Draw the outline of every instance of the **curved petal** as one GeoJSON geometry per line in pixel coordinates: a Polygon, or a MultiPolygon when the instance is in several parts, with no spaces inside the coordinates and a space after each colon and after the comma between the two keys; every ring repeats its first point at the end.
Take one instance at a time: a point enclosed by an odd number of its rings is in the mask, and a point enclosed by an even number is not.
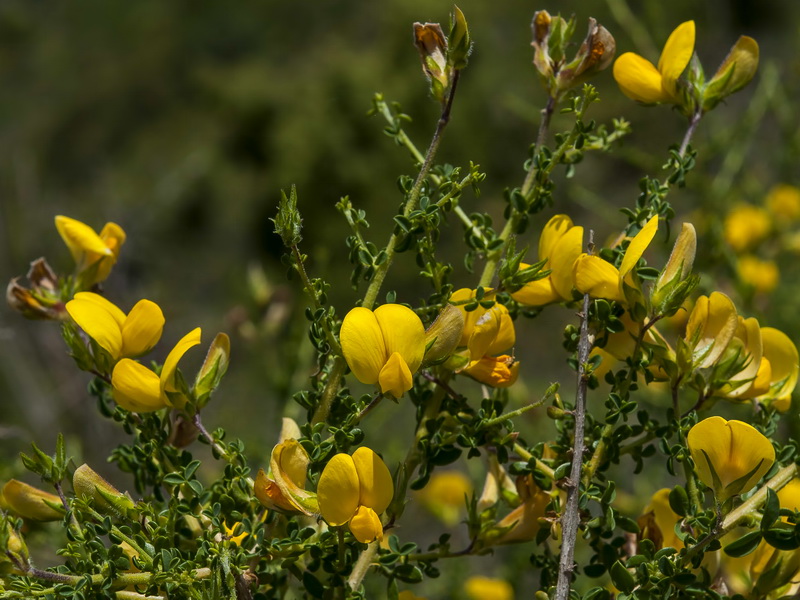
{"type": "Polygon", "coordinates": [[[9,509],[17,515],[27,519],[39,521],[51,521],[60,520],[63,516],[63,512],[52,507],[62,505],[59,496],[46,492],[35,487],[12,478],[2,488],[0,495],[9,509]]]}
{"type": "Polygon", "coordinates": [[[712,416],[699,422],[690,429],[687,438],[687,443],[699,478],[707,487],[714,488],[714,473],[719,478],[718,471],[726,464],[731,452],[730,431],[727,426],[727,421],[720,416],[712,416]]]}
{"type": "Polygon", "coordinates": [[[618,269],[598,256],[583,254],[576,261],[574,266],[575,286],[578,291],[596,298],[602,298],[624,302],[624,297],[620,289],[620,277],[618,269]]]}
{"type": "Polygon", "coordinates": [[[724,294],[720,292],[714,292],[709,296],[701,296],[696,302],[688,321],[686,330],[685,339],[692,350],[692,357],[696,368],[706,368],[714,365],[727,347],[736,332],[738,325],[738,319],[733,302],[724,294]]]}
{"type": "Polygon", "coordinates": [[[676,94],[676,82],[688,65],[694,51],[695,37],[695,21],[687,21],[678,26],[670,35],[663,49],[658,65],[658,70],[661,74],[664,89],[673,99],[676,94]]]}
{"type": "Polygon", "coordinates": [[[373,384],[378,382],[379,373],[388,359],[382,332],[374,313],[367,308],[357,307],[348,312],[343,321],[340,333],[340,339],[342,350],[348,365],[357,379],[363,384],[373,384]]]}
{"type": "Polygon", "coordinates": [[[613,75],[623,94],[632,99],[643,103],[650,104],[669,101],[671,97],[662,87],[662,74],[648,61],[635,53],[629,52],[619,57],[615,62],[613,68],[613,75]]]}
{"type": "Polygon", "coordinates": [[[555,245],[573,226],[573,222],[569,216],[563,214],[559,214],[552,217],[545,225],[540,236],[538,248],[538,254],[539,260],[549,259],[553,256],[555,245]]]}
{"type": "MultiPolygon", "coordinates": [[[[66,309],[76,324],[80,327],[105,350],[109,353],[114,360],[120,358],[123,342],[120,326],[113,312],[109,312],[102,304],[91,298],[84,297],[78,298],[83,294],[77,294],[76,298],[66,303],[66,309]]],[[[95,294],[90,294],[109,304],[106,300],[95,294]]]]}
{"type": "Polygon", "coordinates": [[[747,361],[741,371],[729,380],[733,388],[723,392],[728,398],[751,397],[751,389],[762,364],[762,343],[760,326],[757,319],[751,317],[747,319],[739,317],[739,322],[735,336],[741,341],[745,356],[741,358],[747,361]]]}
{"type": "Polygon", "coordinates": [[[310,515],[318,511],[316,495],[305,490],[305,485],[309,455],[296,439],[290,439],[275,446],[272,452],[270,462],[271,474],[283,500],[291,505],[293,509],[310,515]]]}
{"type": "Polygon", "coordinates": [[[496,304],[492,309],[486,310],[476,322],[468,342],[468,346],[471,360],[477,360],[488,354],[488,350],[496,338],[500,330],[502,313],[496,304]]]}
{"type": "MultiPolygon", "coordinates": [[[[527,283],[520,289],[510,294],[516,301],[529,306],[542,306],[563,300],[553,284],[551,274],[544,278],[527,283]]],[[[523,268],[529,266],[521,264],[520,267],[523,268]]]]}
{"type": "Polygon", "coordinates": [[[93,292],[79,292],[74,295],[74,299],[93,303],[100,309],[107,311],[115,320],[121,329],[127,317],[125,313],[118,307],[103,296],[100,295],[93,292]]]}
{"type": "Polygon", "coordinates": [[[349,522],[349,526],[350,530],[356,539],[362,543],[370,543],[376,540],[381,540],[383,537],[383,527],[379,518],[375,511],[368,507],[363,506],[359,506],[349,522]]]}
{"type": "Polygon", "coordinates": [[[411,373],[416,372],[421,364],[425,349],[425,331],[423,323],[417,314],[409,308],[398,304],[386,304],[377,308],[374,313],[383,336],[387,356],[391,356],[395,352],[399,353],[405,361],[411,373]]]}
{"type": "Polygon", "coordinates": [[[470,362],[468,366],[464,368],[462,372],[482,383],[499,388],[509,387],[517,380],[519,371],[520,363],[512,357],[508,355],[502,355],[497,357],[484,357],[479,360],[470,362]]]}
{"type": "Polygon", "coordinates": [[[60,215],[55,217],[55,224],[57,229],[63,240],[69,249],[76,263],[81,263],[86,252],[92,252],[97,254],[112,255],[111,251],[106,245],[98,234],[89,226],[79,221],[65,216],[60,215]]]}
{"type": "Polygon", "coordinates": [[[122,346],[121,355],[127,357],[135,357],[147,353],[161,338],[165,321],[163,314],[159,306],[150,300],[142,299],[131,310],[122,327],[122,346]]]}
{"type": "Polygon", "coordinates": [[[495,355],[510,349],[515,345],[516,337],[514,323],[506,307],[500,304],[496,304],[492,310],[498,310],[500,313],[500,319],[499,328],[493,342],[490,345],[486,353],[489,355],[495,355]]]}
{"type": "Polygon", "coordinates": [[[407,364],[403,358],[398,352],[394,352],[379,373],[378,380],[382,393],[388,393],[396,398],[400,398],[404,393],[413,387],[413,375],[407,364]]]}
{"type": "Polygon", "coordinates": [[[732,420],[727,422],[731,432],[731,455],[729,461],[730,472],[726,474],[732,483],[756,469],[743,483],[737,484],[737,489],[731,493],[739,494],[748,492],[770,469],[775,460],[775,451],[769,440],[749,424],[736,420],[732,420]]]}
{"type": "Polygon", "coordinates": [[[561,237],[553,248],[553,253],[550,257],[549,267],[551,271],[550,278],[561,299],[566,300],[572,300],[572,290],[574,286],[574,263],[583,252],[583,227],[577,226],[572,228],[561,237]]]}
{"type": "MultiPolygon", "coordinates": [[[[478,307],[475,311],[466,311],[463,303],[456,306],[462,311],[464,318],[464,326],[459,346],[467,346],[476,322],[485,311],[482,307],[478,307]]],[[[451,294],[449,301],[454,304],[467,301],[475,297],[475,290],[468,288],[461,288],[451,294]]]]}
{"type": "Polygon", "coordinates": [[[117,363],[112,374],[113,397],[117,404],[132,412],[151,412],[166,407],[167,403],[159,385],[159,378],[154,372],[137,362],[130,359],[124,358],[117,363]]]}
{"type": "Polygon", "coordinates": [[[790,397],[797,384],[800,359],[796,346],[787,335],[775,328],[765,327],[761,331],[764,357],[768,359],[772,368],[771,379],[771,389],[768,396],[780,399],[786,397],[790,397]]]}
{"type": "MultiPolygon", "coordinates": [[[[101,239],[111,253],[107,258],[98,264],[95,279],[96,282],[104,281],[108,276],[119,255],[121,246],[123,245],[126,239],[126,234],[119,225],[109,222],[104,227],[100,234],[101,239]]],[[[90,252],[87,256],[87,262],[92,263],[101,257],[90,252]]]]}
{"type": "Polygon", "coordinates": [[[656,215],[650,219],[640,231],[632,239],[627,248],[619,269],[620,277],[623,278],[633,269],[641,258],[645,250],[649,246],[657,231],[658,225],[658,216],[656,215]]]}
{"type": "Polygon", "coordinates": [[[165,360],[161,371],[160,380],[160,389],[162,394],[166,391],[176,391],[174,384],[174,378],[178,363],[184,354],[192,347],[201,343],[201,328],[198,327],[193,330],[184,336],[169,353],[165,360]]]}
{"type": "Polygon", "coordinates": [[[334,456],[328,463],[320,476],[317,491],[320,513],[327,523],[332,526],[338,526],[348,522],[355,513],[359,505],[359,499],[360,487],[358,474],[353,459],[347,454],[341,453],[334,456]]]}
{"type": "Polygon", "coordinates": [[[378,514],[383,513],[388,507],[394,495],[394,487],[391,475],[384,462],[379,455],[367,447],[362,446],[353,453],[352,457],[358,476],[360,489],[359,504],[371,508],[378,514]]]}

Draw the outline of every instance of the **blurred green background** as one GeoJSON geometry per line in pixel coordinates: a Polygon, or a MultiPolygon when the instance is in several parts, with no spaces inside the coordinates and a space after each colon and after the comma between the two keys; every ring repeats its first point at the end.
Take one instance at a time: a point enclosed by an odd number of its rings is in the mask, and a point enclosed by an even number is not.
{"type": "MultiPolygon", "coordinates": [[[[311,365],[302,316],[304,299],[295,282],[285,283],[280,244],[271,224],[280,190],[296,184],[305,224],[303,250],[311,256],[310,270],[334,283],[330,298],[342,316],[364,292],[350,288],[344,241],[348,229],[333,205],[344,194],[369,214],[371,241],[383,246],[400,200],[397,175],[414,172],[409,156],[382,133],[383,121],[367,115],[375,91],[400,102],[413,119],[407,129],[420,148],[426,147],[438,115],[421,72],[410,25],[415,21],[447,22],[450,2],[410,0],[315,2],[242,1],[237,3],[84,0],[77,2],[3,0],[0,9],[0,271],[5,280],[25,273],[29,262],[42,255],[62,274],[73,267],[53,224],[54,214],[66,214],[99,229],[107,220],[120,224],[130,236],[104,290],[126,311],[142,296],[160,303],[167,318],[162,354],[189,329],[200,324],[207,342],[219,330],[232,335],[233,364],[206,414],[207,427],[222,426],[248,443],[256,466],[265,462],[291,394],[302,388],[311,365]]],[[[780,252],[781,286],[768,298],[739,294],[719,234],[719,217],[737,200],[759,204],[774,183],[799,184],[800,3],[793,0],[636,1],[490,2],[462,0],[475,43],[438,159],[456,165],[478,162],[488,174],[480,197],[464,194],[464,210],[487,212],[500,222],[503,189],[522,184],[522,165],[546,98],[531,63],[530,19],[537,8],[577,17],[576,49],[593,15],[617,38],[617,55],[633,49],[655,62],[670,31],[685,19],[697,21],[697,53],[710,76],[741,33],[758,39],[762,69],[753,83],[705,118],[695,138],[700,163],[684,188],[670,195],[679,217],[698,223],[706,289],[730,291],[739,307],[798,338],[798,267],[792,254],[780,252]]],[[[68,435],[74,453],[101,464],[122,433],[98,415],[85,391],[89,376],[74,369],[53,323],[27,322],[6,307],[0,311],[0,452],[6,477],[20,471],[15,456],[33,440],[50,451],[57,430],[68,435]]],[[[620,94],[609,69],[594,80],[603,98],[590,115],[603,123],[624,115],[634,130],[610,155],[588,155],[573,181],[558,175],[554,207],[537,218],[522,242],[535,247],[540,226],[555,212],[567,212],[603,240],[625,224],[616,207],[633,205],[642,175],[658,175],[669,145],[681,141],[685,120],[667,107],[641,108],[620,94]]],[[[522,323],[517,355],[526,365],[517,399],[537,398],[551,379],[572,380],[560,348],[562,326],[574,317],[570,311],[550,308],[546,318],[522,323]]],[[[397,289],[399,300],[414,303],[429,292],[416,280],[413,256],[402,255],[393,268],[384,290],[397,289]]],[[[462,268],[462,226],[452,218],[445,228],[442,254],[454,263],[456,287],[474,286],[478,278],[462,268]]],[[[543,410],[524,418],[529,440],[545,439],[535,432],[543,410]]],[[[412,415],[401,406],[387,409],[374,425],[412,415]]],[[[201,359],[199,352],[182,363],[190,374],[201,359]]],[[[552,131],[571,126],[556,114],[552,131]]],[[[666,235],[651,256],[667,252],[666,235]]]]}

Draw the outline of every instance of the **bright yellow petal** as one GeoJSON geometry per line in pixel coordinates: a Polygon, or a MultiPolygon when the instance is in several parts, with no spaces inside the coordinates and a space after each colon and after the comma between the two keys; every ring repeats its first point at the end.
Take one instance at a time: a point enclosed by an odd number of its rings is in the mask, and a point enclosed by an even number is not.
{"type": "Polygon", "coordinates": [[[734,304],[724,293],[714,292],[709,296],[702,296],[697,300],[688,320],[685,337],[686,341],[693,350],[693,360],[697,368],[706,368],[715,364],[734,336],[738,326],[738,318],[734,304]]]}
{"type": "MultiPolygon", "coordinates": [[[[119,255],[121,246],[123,245],[126,239],[126,234],[118,224],[108,222],[100,233],[100,237],[112,255],[106,257],[98,266],[95,281],[98,282],[104,281],[108,276],[119,255]]],[[[90,265],[101,257],[90,252],[87,256],[87,261],[90,265]]]]}
{"type": "Polygon", "coordinates": [[[170,352],[165,359],[160,376],[160,388],[162,393],[166,391],[172,392],[176,390],[174,386],[174,378],[177,368],[178,363],[184,354],[192,347],[201,344],[201,328],[198,327],[191,331],[182,338],[170,352]]]}
{"type": "Polygon", "coordinates": [[[658,225],[658,216],[653,216],[630,242],[627,248],[619,269],[620,277],[623,278],[633,269],[641,258],[645,250],[649,246],[657,231],[658,225]]]}
{"type": "Polygon", "coordinates": [[[51,521],[60,520],[63,516],[63,512],[56,509],[50,505],[61,506],[61,501],[59,496],[46,492],[35,487],[12,478],[4,485],[0,494],[8,508],[17,515],[27,519],[39,521],[51,521]]]}
{"type": "Polygon", "coordinates": [[[508,387],[515,383],[518,377],[520,363],[512,357],[508,355],[503,355],[496,357],[491,357],[485,356],[478,360],[470,362],[467,367],[461,371],[479,382],[495,387],[500,388],[508,387]]]}
{"type": "MultiPolygon", "coordinates": [[[[510,294],[516,301],[529,306],[541,306],[560,301],[562,298],[554,286],[550,275],[547,277],[527,283],[522,288],[510,294]]],[[[529,266],[522,263],[519,268],[525,268],[529,266]]]]}
{"type": "Polygon", "coordinates": [[[92,252],[98,254],[109,255],[113,254],[100,237],[91,227],[77,220],[64,216],[59,215],[55,217],[55,223],[58,231],[71,253],[76,263],[81,263],[86,252],[92,252]]]}
{"type": "Polygon", "coordinates": [[[573,223],[570,217],[566,215],[560,214],[552,217],[544,227],[540,236],[538,248],[538,254],[539,260],[549,259],[553,256],[556,243],[573,227],[573,223]]]}
{"type": "Polygon", "coordinates": [[[499,329],[495,338],[487,350],[486,354],[491,355],[497,355],[512,348],[515,344],[516,338],[514,323],[506,307],[500,304],[496,304],[492,310],[500,311],[500,318],[499,329]]]}
{"type": "Polygon", "coordinates": [[[390,394],[396,398],[400,398],[404,393],[413,387],[413,375],[407,364],[403,358],[398,352],[394,352],[379,373],[378,382],[382,393],[386,393],[390,394]]]}
{"type": "Polygon", "coordinates": [[[712,466],[719,476],[719,470],[726,464],[731,451],[730,438],[730,431],[727,426],[727,421],[718,415],[704,419],[692,427],[687,435],[687,441],[697,474],[701,481],[710,488],[714,489],[714,478],[712,474],[712,466]]]}
{"type": "Polygon", "coordinates": [[[669,503],[669,495],[672,488],[663,488],[654,494],[649,505],[645,510],[649,510],[653,512],[654,519],[662,537],[662,547],[672,547],[679,550],[685,546],[675,532],[675,525],[680,520],[680,516],[673,511],[669,503]]]}
{"type": "Polygon", "coordinates": [[[165,321],[163,314],[159,306],[153,302],[143,299],[138,302],[131,310],[122,327],[122,346],[121,355],[127,357],[136,357],[148,352],[161,338],[165,321]]]}
{"type": "Polygon", "coordinates": [[[159,378],[154,372],[137,362],[130,359],[124,358],[117,363],[112,374],[113,397],[117,404],[132,412],[151,412],[163,408],[167,405],[159,384],[159,378]]]}
{"type": "Polygon", "coordinates": [[[359,506],[349,522],[349,527],[355,538],[362,543],[370,543],[376,540],[380,541],[383,537],[383,527],[379,517],[371,508],[363,506],[359,506]]]}
{"type": "Polygon", "coordinates": [[[687,21],[680,25],[672,32],[665,45],[658,63],[658,70],[663,78],[663,88],[673,99],[676,94],[676,82],[688,65],[694,51],[695,37],[695,21],[687,21]]]}
{"type": "Polygon", "coordinates": [[[492,345],[500,330],[502,315],[496,304],[492,309],[485,311],[476,322],[468,342],[469,353],[472,360],[477,360],[488,354],[489,347],[492,345]]]}
{"type": "Polygon", "coordinates": [[[761,330],[764,357],[769,360],[771,367],[771,384],[772,388],[769,393],[770,397],[779,398],[790,397],[797,384],[800,359],[796,346],[787,335],[775,328],[766,327],[761,330]]]}
{"type": "Polygon", "coordinates": [[[321,474],[317,489],[320,513],[327,523],[332,526],[338,526],[348,522],[355,513],[359,505],[360,486],[359,479],[353,459],[347,454],[341,453],[334,456],[328,463],[321,474]]]}
{"type": "Polygon", "coordinates": [[[575,286],[578,291],[596,298],[604,298],[609,300],[624,301],[624,297],[620,288],[620,274],[616,267],[597,256],[584,254],[576,260],[574,268],[575,286]]]}
{"type": "Polygon", "coordinates": [[[769,440],[749,424],[736,420],[732,420],[727,422],[731,432],[731,455],[729,459],[729,472],[727,476],[732,482],[744,476],[758,466],[757,470],[734,492],[738,494],[745,493],[752,489],[771,467],[775,460],[775,451],[769,440]]]}
{"type": "Polygon", "coordinates": [[[550,257],[549,266],[551,270],[550,277],[554,286],[562,300],[570,300],[572,296],[572,290],[574,286],[574,263],[583,252],[583,227],[576,226],[572,228],[561,237],[553,248],[553,253],[550,257]]]}
{"type": "Polygon", "coordinates": [[[490,578],[482,576],[472,576],[467,579],[464,585],[464,589],[469,600],[514,600],[514,591],[512,585],[503,580],[490,578]]]}
{"type": "Polygon", "coordinates": [[[108,312],[118,324],[121,329],[127,317],[121,309],[101,295],[91,292],[79,292],[74,295],[74,299],[93,303],[99,308],[108,312]]]}
{"type": "Polygon", "coordinates": [[[300,443],[294,439],[289,439],[275,446],[272,452],[270,462],[271,474],[275,484],[280,491],[280,499],[290,504],[293,509],[309,515],[319,511],[316,495],[305,490],[305,485],[309,456],[300,443]]]}
{"type": "MultiPolygon", "coordinates": [[[[462,311],[464,318],[464,327],[462,331],[462,336],[458,346],[467,346],[476,322],[480,316],[484,314],[485,309],[479,307],[473,311],[466,311],[463,303],[456,306],[462,311]]],[[[454,304],[466,301],[475,297],[475,290],[468,288],[462,288],[452,293],[449,301],[454,304]]]]}
{"type": "Polygon", "coordinates": [[[383,513],[390,504],[394,494],[393,480],[389,471],[382,459],[370,448],[362,446],[353,453],[352,458],[358,476],[360,488],[359,504],[371,508],[378,514],[383,513]]]}
{"type": "Polygon", "coordinates": [[[412,374],[417,371],[422,361],[425,349],[425,331],[421,319],[410,308],[397,304],[386,304],[377,308],[374,313],[383,336],[387,357],[396,352],[403,358],[412,374]]]}
{"type": "Polygon", "coordinates": [[[351,310],[345,317],[341,327],[340,338],[343,353],[350,368],[357,379],[364,384],[373,384],[378,382],[379,375],[388,358],[382,332],[374,313],[369,309],[358,307],[351,310]]]}
{"type": "Polygon", "coordinates": [[[629,52],[619,57],[615,62],[613,68],[613,75],[623,94],[632,99],[643,103],[650,104],[669,101],[671,97],[662,87],[662,74],[648,61],[635,53],[629,52]]]}
{"type": "Polygon", "coordinates": [[[91,293],[92,299],[79,293],[76,298],[66,303],[66,310],[78,326],[82,329],[104,349],[109,353],[114,360],[120,357],[123,342],[120,326],[114,313],[108,311],[97,299],[100,299],[109,304],[104,298],[91,293]]]}
{"type": "Polygon", "coordinates": [[[762,359],[762,343],[760,327],[757,319],[753,318],[744,319],[740,315],[737,330],[735,335],[741,342],[748,361],[742,370],[729,380],[734,388],[724,393],[728,398],[751,397],[750,391],[761,365],[762,359]]]}

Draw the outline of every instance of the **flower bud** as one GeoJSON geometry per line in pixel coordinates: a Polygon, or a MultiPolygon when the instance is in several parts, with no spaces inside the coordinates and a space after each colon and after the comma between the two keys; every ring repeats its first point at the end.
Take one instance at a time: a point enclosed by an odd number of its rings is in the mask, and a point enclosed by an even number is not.
{"type": "Polygon", "coordinates": [[[29,555],[27,546],[24,540],[15,529],[11,525],[4,520],[0,522],[0,576],[7,573],[22,574],[18,569],[16,565],[27,565],[29,561],[29,555]]]}
{"type": "Polygon", "coordinates": [[[38,521],[51,521],[60,520],[64,513],[59,496],[51,494],[12,478],[3,486],[1,494],[4,505],[13,513],[23,518],[38,521]]]}
{"type": "Polygon", "coordinates": [[[63,303],[58,295],[58,278],[44,258],[40,258],[32,262],[26,277],[32,287],[26,288],[19,283],[20,277],[12,279],[8,285],[6,295],[7,302],[11,308],[23,314],[27,319],[58,320],[63,320],[67,318],[63,303]]]}
{"type": "Polygon", "coordinates": [[[740,36],[715,74],[706,86],[703,92],[703,111],[710,110],[727,97],[743,88],[752,80],[758,67],[759,59],[759,46],[755,40],[747,36],[740,36]]]}
{"type": "Polygon", "coordinates": [[[464,327],[464,319],[463,312],[454,305],[448,304],[439,314],[436,319],[427,330],[425,334],[426,350],[423,363],[428,364],[436,363],[446,359],[453,351],[461,339],[464,327]]]}
{"type": "Polygon", "coordinates": [[[602,26],[597,24],[596,19],[590,18],[588,32],[586,37],[574,59],[569,63],[559,69],[557,79],[557,93],[561,94],[582,83],[595,74],[607,68],[611,63],[614,57],[616,49],[615,38],[602,26]]]}
{"type": "Polygon", "coordinates": [[[134,509],[134,503],[131,498],[117,489],[87,465],[84,464],[77,468],[73,476],[73,488],[77,497],[87,497],[92,500],[95,507],[105,512],[113,512],[119,514],[124,514],[130,509],[134,509]]]}
{"type": "Polygon", "coordinates": [[[297,194],[294,184],[291,188],[290,194],[287,198],[285,192],[281,191],[281,199],[278,206],[278,213],[273,221],[275,228],[274,232],[281,236],[284,245],[288,248],[298,244],[302,239],[302,219],[297,208],[297,194]]]}
{"type": "Polygon", "coordinates": [[[694,285],[687,290],[687,286],[679,287],[681,282],[685,281],[691,274],[696,252],[697,238],[694,226],[689,223],[684,223],[676,241],[667,263],[658,278],[652,292],[651,299],[652,304],[657,314],[668,316],[677,311],[683,303],[694,285]]]}
{"type": "Polygon", "coordinates": [[[449,49],[447,59],[448,65],[455,70],[460,70],[466,67],[468,57],[471,52],[472,44],[468,26],[464,14],[458,7],[454,5],[451,17],[451,27],[448,39],[448,43],[449,49]]]}
{"type": "Polygon", "coordinates": [[[210,346],[204,362],[196,377],[194,385],[194,395],[198,408],[205,406],[227,370],[230,359],[230,339],[225,333],[218,333],[212,342],[210,346]]]}
{"type": "Polygon", "coordinates": [[[446,102],[446,93],[450,83],[447,66],[447,60],[448,44],[440,25],[435,23],[413,23],[415,44],[419,52],[423,71],[430,83],[432,96],[442,103],[446,102]]]}

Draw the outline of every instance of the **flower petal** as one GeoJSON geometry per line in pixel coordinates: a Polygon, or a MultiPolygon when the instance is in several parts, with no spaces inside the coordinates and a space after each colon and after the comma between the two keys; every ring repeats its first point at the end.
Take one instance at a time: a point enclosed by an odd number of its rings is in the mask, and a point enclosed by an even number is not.
{"type": "Polygon", "coordinates": [[[488,354],[489,348],[492,344],[500,331],[502,314],[497,305],[491,308],[491,309],[484,311],[475,324],[471,335],[469,339],[468,344],[471,360],[477,360],[488,354]]]}
{"type": "MultiPolygon", "coordinates": [[[[516,301],[529,306],[541,306],[560,301],[562,298],[554,286],[551,274],[547,277],[527,283],[522,288],[510,294],[516,301]]],[[[520,268],[526,268],[528,265],[521,263],[520,268]]]]}
{"type": "Polygon", "coordinates": [[[688,321],[686,330],[685,339],[692,349],[693,362],[696,368],[706,368],[714,365],[727,347],[736,332],[738,325],[738,319],[733,302],[724,294],[720,292],[714,292],[709,296],[701,296],[696,302],[688,321]]]}
{"type": "Polygon", "coordinates": [[[503,355],[496,357],[490,357],[486,356],[476,361],[470,362],[467,367],[461,371],[479,382],[484,383],[493,387],[502,388],[510,386],[517,381],[520,363],[512,357],[508,355],[503,355]]]}
{"type": "Polygon", "coordinates": [[[271,475],[281,494],[282,500],[289,503],[293,509],[302,512],[307,515],[311,515],[319,511],[316,495],[305,490],[306,477],[309,458],[307,453],[297,440],[290,439],[276,445],[272,452],[270,461],[271,475]]]}
{"type": "Polygon", "coordinates": [[[55,224],[57,229],[63,240],[69,249],[76,263],[81,263],[86,252],[91,252],[106,255],[111,255],[112,251],[108,248],[101,238],[91,227],[77,220],[64,216],[59,215],[55,217],[55,224]]]}
{"type": "Polygon", "coordinates": [[[383,536],[383,527],[379,518],[375,511],[368,507],[363,506],[359,506],[349,522],[349,527],[355,538],[362,543],[370,543],[376,540],[382,540],[383,536]]]}
{"type": "Polygon", "coordinates": [[[771,367],[771,389],[768,396],[776,399],[789,398],[797,384],[800,359],[796,346],[787,335],[775,328],[765,327],[761,331],[764,357],[769,360],[771,367]]]}
{"type": "Polygon", "coordinates": [[[496,304],[492,310],[498,310],[500,315],[499,329],[493,341],[485,354],[492,355],[499,354],[510,349],[515,345],[516,337],[514,323],[507,309],[504,305],[496,304]]]}
{"type": "Polygon", "coordinates": [[[163,314],[159,306],[150,300],[142,299],[131,310],[122,327],[122,346],[121,355],[127,357],[135,357],[147,353],[161,338],[165,321],[163,314]]]}
{"type": "Polygon", "coordinates": [[[663,78],[662,82],[665,91],[674,99],[676,94],[676,82],[688,65],[694,52],[695,36],[695,21],[687,21],[678,26],[670,35],[663,49],[658,65],[658,70],[663,78]]]}
{"type": "MultiPolygon", "coordinates": [[[[467,346],[476,322],[486,309],[479,307],[475,310],[471,311],[465,311],[464,304],[460,304],[456,306],[462,311],[464,318],[464,326],[459,346],[467,346]]],[[[475,290],[468,288],[461,288],[451,294],[449,301],[454,304],[467,301],[475,297],[475,290]]]]}
{"type": "Polygon", "coordinates": [[[775,460],[775,451],[769,440],[749,424],[736,420],[732,420],[727,422],[731,432],[731,455],[729,459],[729,466],[730,472],[726,474],[733,482],[756,469],[745,482],[737,486],[738,490],[731,492],[738,494],[745,493],[758,483],[771,467],[775,460]]]}
{"type": "Polygon", "coordinates": [[[382,393],[388,393],[396,398],[400,398],[404,393],[413,387],[413,375],[407,364],[399,352],[394,352],[379,373],[378,382],[382,393]]]}
{"type": "Polygon", "coordinates": [[[582,253],[584,227],[577,226],[572,228],[561,237],[555,245],[549,263],[549,267],[552,271],[550,275],[555,288],[562,300],[571,300],[574,283],[574,263],[582,253]]]}
{"type": "Polygon", "coordinates": [[[59,496],[46,492],[35,487],[12,478],[2,488],[0,495],[9,509],[14,513],[26,519],[41,521],[51,521],[60,520],[63,516],[63,512],[52,507],[51,505],[61,506],[61,501],[59,496]]]}
{"type": "Polygon", "coordinates": [[[394,494],[393,480],[389,471],[381,457],[369,448],[362,446],[353,453],[352,458],[358,476],[360,488],[359,504],[371,508],[378,514],[383,513],[390,504],[394,494]]]}
{"type": "Polygon", "coordinates": [[[167,404],[165,398],[160,389],[159,378],[154,372],[137,362],[127,358],[123,358],[115,366],[112,375],[113,397],[117,404],[132,412],[150,412],[164,408],[167,404]]]}
{"type": "Polygon", "coordinates": [[[341,453],[334,456],[328,463],[321,474],[317,489],[320,513],[327,523],[332,526],[338,526],[348,522],[355,513],[359,505],[360,484],[358,474],[352,457],[345,453],[341,453]]]}
{"type": "Polygon", "coordinates": [[[554,249],[557,242],[573,227],[573,223],[570,217],[564,214],[560,214],[552,217],[545,225],[540,236],[538,248],[538,254],[539,260],[551,259],[554,253],[554,249]]]}
{"type": "Polygon", "coordinates": [[[609,300],[624,301],[624,297],[620,288],[620,274],[616,267],[597,256],[584,254],[576,260],[574,267],[575,283],[576,289],[583,294],[587,293],[594,298],[604,298],[609,300]]]}
{"type": "MultiPolygon", "coordinates": [[[[104,257],[104,260],[98,264],[94,281],[99,282],[104,281],[108,276],[119,255],[121,247],[124,243],[126,239],[126,235],[123,229],[115,223],[108,222],[100,233],[100,237],[110,252],[110,256],[104,257]]],[[[87,261],[90,265],[101,257],[90,253],[87,256],[87,261]]]]}
{"type": "Polygon", "coordinates": [[[657,231],[658,225],[658,216],[656,215],[650,219],[631,241],[627,248],[619,269],[620,277],[625,278],[628,274],[636,265],[641,258],[645,250],[649,246],[657,231]]]}
{"type": "Polygon", "coordinates": [[[114,306],[115,311],[110,311],[106,305],[112,304],[97,294],[83,293],[77,294],[74,299],[66,303],[66,310],[79,327],[85,331],[97,344],[109,353],[114,360],[120,358],[123,342],[121,330],[117,315],[122,314],[124,320],[124,313],[114,306]]]}
{"type": "Polygon", "coordinates": [[[650,104],[669,101],[671,97],[662,87],[662,74],[648,61],[635,53],[629,52],[619,57],[615,62],[613,68],[613,75],[623,94],[632,99],[643,103],[650,104]]]}
{"type": "Polygon", "coordinates": [[[374,313],[383,336],[387,358],[396,352],[404,359],[411,373],[416,373],[422,361],[425,349],[425,331],[421,319],[410,308],[397,304],[386,304],[377,308],[374,313]]]}
{"type": "Polygon", "coordinates": [[[343,321],[340,333],[340,339],[343,352],[348,365],[357,379],[364,384],[373,384],[378,382],[379,373],[385,364],[388,358],[382,332],[374,313],[367,308],[357,307],[348,312],[343,321]]]}
{"type": "Polygon", "coordinates": [[[174,378],[179,360],[192,347],[201,343],[201,328],[198,327],[193,330],[184,336],[169,353],[165,360],[161,371],[160,380],[160,389],[162,394],[166,391],[170,392],[177,391],[174,385],[174,378]]]}

